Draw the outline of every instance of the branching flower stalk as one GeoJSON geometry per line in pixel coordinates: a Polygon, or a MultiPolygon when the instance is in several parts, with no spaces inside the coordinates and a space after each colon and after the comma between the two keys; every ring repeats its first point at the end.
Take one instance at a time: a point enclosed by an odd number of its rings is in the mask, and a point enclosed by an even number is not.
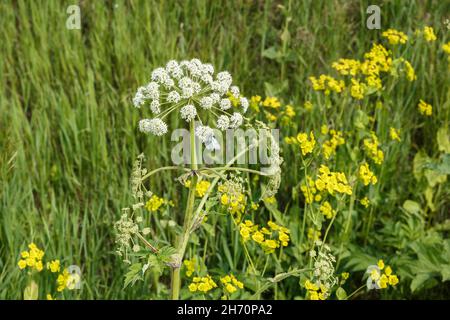
{"type": "MultiPolygon", "coordinates": [[[[198,141],[205,145],[207,150],[219,150],[220,146],[214,135],[214,130],[201,120],[200,112],[209,114],[204,120],[213,118],[217,129],[224,131],[230,129],[237,129],[243,125],[249,128],[269,129],[264,123],[257,121],[253,124],[243,115],[249,107],[249,102],[240,92],[237,86],[232,85],[232,76],[227,72],[220,72],[215,75],[212,65],[203,63],[196,58],[189,61],[169,61],[165,67],[155,69],[151,75],[151,82],[139,88],[133,100],[135,108],[148,107],[155,118],[139,120],[139,131],[157,136],[165,135],[169,130],[165,121],[171,113],[179,113],[180,117],[189,124],[190,132],[190,168],[179,166],[165,166],[149,172],[141,168],[143,156],[138,157],[133,173],[133,194],[138,203],[129,208],[125,208],[124,213],[116,224],[119,254],[125,253],[125,261],[131,264],[128,260],[127,249],[132,247],[135,252],[141,251],[135,241],[141,241],[158,260],[171,268],[171,299],[179,300],[181,283],[180,271],[184,255],[191,235],[201,224],[206,214],[204,208],[209,197],[220,180],[228,181],[228,175],[232,176],[242,173],[261,175],[268,178],[266,188],[260,198],[275,196],[280,183],[280,166],[283,160],[279,155],[279,147],[273,136],[269,135],[270,143],[264,147],[270,151],[269,161],[270,167],[260,171],[244,167],[232,166],[238,159],[252,148],[258,146],[262,138],[259,134],[242,150],[224,166],[199,168],[196,151],[198,141]],[[145,181],[157,173],[176,170],[184,173],[178,178],[184,185],[189,178],[189,191],[184,214],[181,234],[176,237],[174,248],[163,247],[161,248],[146,239],[145,235],[149,233],[149,228],[140,229],[139,224],[142,220],[133,217],[144,204],[144,194],[152,198],[152,194],[144,185],[145,181]],[[204,177],[212,178],[207,189],[202,195],[200,201],[196,203],[197,187],[204,177]]],[[[156,210],[165,200],[155,197],[156,206],[150,205],[151,210],[156,210]]],[[[129,277],[133,281],[140,278],[138,266],[129,277]]],[[[150,261],[142,267],[142,275],[150,265],[150,261]]],[[[141,254],[141,259],[146,256],[141,254]]]]}

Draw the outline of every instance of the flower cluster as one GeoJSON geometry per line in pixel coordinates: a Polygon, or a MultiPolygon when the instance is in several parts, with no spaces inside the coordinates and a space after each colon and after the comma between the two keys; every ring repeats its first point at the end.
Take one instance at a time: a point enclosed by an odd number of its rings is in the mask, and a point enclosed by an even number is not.
{"type": "Polygon", "coordinates": [[[401,141],[400,134],[400,130],[399,130],[395,128],[391,127],[389,131],[390,138],[393,140],[396,140],[400,142],[401,141]]]}
{"type": "Polygon", "coordinates": [[[420,101],[418,105],[419,112],[423,115],[430,116],[432,115],[432,106],[424,101],[420,99],[420,101]]]}
{"type": "Polygon", "coordinates": [[[187,277],[191,277],[194,272],[195,272],[196,268],[196,259],[194,258],[190,259],[192,260],[185,259],[183,263],[186,268],[186,275],[187,277]]]}
{"type": "Polygon", "coordinates": [[[319,173],[318,177],[315,182],[315,186],[318,191],[327,191],[330,195],[334,195],[335,193],[339,193],[351,195],[352,193],[352,189],[348,182],[346,177],[344,173],[340,172],[332,172],[326,165],[322,165],[319,169],[319,173]]]}
{"type": "Polygon", "coordinates": [[[367,138],[363,140],[364,146],[367,154],[375,163],[380,165],[384,160],[384,155],[383,151],[379,148],[380,144],[378,138],[373,131],[371,134],[371,138],[367,138]]]}
{"type": "Polygon", "coordinates": [[[324,202],[323,202],[319,209],[320,211],[327,219],[331,219],[336,213],[336,211],[332,208],[331,204],[327,201],[326,201],[324,202]]]}
{"type": "Polygon", "coordinates": [[[399,281],[398,277],[394,274],[393,274],[390,266],[385,266],[384,261],[379,259],[377,265],[371,266],[366,270],[369,275],[367,282],[367,287],[370,291],[370,289],[384,289],[388,287],[388,285],[395,286],[399,281]],[[381,271],[384,270],[384,273],[381,271]]]}
{"type": "Polygon", "coordinates": [[[377,182],[377,178],[374,174],[370,169],[368,164],[366,163],[364,163],[360,166],[359,171],[359,176],[365,186],[371,184],[375,185],[377,182]]]}
{"type": "Polygon", "coordinates": [[[337,93],[341,93],[345,88],[345,84],[343,80],[338,80],[328,75],[321,74],[318,79],[317,77],[312,76],[309,78],[312,84],[314,90],[318,91],[322,91],[327,95],[328,95],[333,91],[337,93]]]}
{"type": "Polygon", "coordinates": [[[322,284],[319,286],[309,280],[305,280],[304,286],[307,290],[307,295],[310,301],[311,300],[326,300],[328,296],[328,289],[322,284]]]}
{"type": "Polygon", "coordinates": [[[142,119],[139,123],[139,128],[142,132],[151,133],[157,136],[164,135],[168,130],[167,124],[162,120],[172,112],[179,109],[180,117],[188,123],[197,118],[201,124],[197,127],[195,134],[205,145],[210,150],[217,149],[218,145],[215,139],[213,130],[208,126],[204,126],[198,110],[204,109],[217,118],[216,127],[222,130],[239,128],[243,123],[243,115],[249,106],[249,101],[240,92],[239,87],[232,85],[232,76],[226,71],[215,74],[214,67],[210,64],[204,64],[198,59],[191,60],[178,62],[174,60],[169,61],[166,66],[155,69],[151,74],[151,82],[139,88],[133,99],[134,106],[138,108],[148,105],[155,117],[151,119],[142,119]],[[240,106],[240,112],[231,109],[233,104],[240,106]],[[233,103],[230,99],[230,95],[233,99],[233,103]]]}
{"type": "MultiPolygon", "coordinates": [[[[57,286],[57,291],[60,292],[67,288],[67,289],[72,290],[81,280],[79,275],[70,273],[66,267],[60,274],[61,267],[61,263],[59,259],[49,261],[46,265],[46,269],[53,273],[59,273],[56,280],[57,286]]],[[[44,268],[43,258],[45,254],[43,250],[39,249],[36,244],[32,243],[28,245],[29,251],[22,251],[20,255],[21,259],[19,260],[18,265],[21,270],[27,268],[41,272],[44,268]]],[[[52,298],[51,294],[47,294],[47,298],[52,298]]]]}
{"type": "Polygon", "coordinates": [[[218,193],[221,205],[225,206],[230,213],[238,216],[235,218],[240,219],[240,216],[244,211],[247,200],[245,195],[245,191],[242,183],[242,179],[236,176],[232,176],[224,181],[219,183],[218,189],[218,193]]]}
{"type": "Polygon", "coordinates": [[[244,284],[236,278],[233,274],[230,274],[220,278],[221,283],[223,284],[226,291],[230,294],[234,293],[235,292],[239,289],[243,289],[244,288],[244,284]]]}
{"type": "Polygon", "coordinates": [[[217,286],[217,285],[211,277],[211,276],[207,275],[203,277],[193,277],[192,282],[188,287],[189,291],[192,292],[199,292],[206,293],[211,290],[218,287],[217,286]]]}
{"type": "Polygon", "coordinates": [[[260,228],[251,221],[250,220],[246,220],[239,225],[240,233],[244,241],[247,241],[251,239],[263,248],[263,249],[267,254],[275,251],[275,249],[280,247],[280,245],[284,247],[287,246],[290,240],[289,234],[290,230],[271,221],[270,220],[267,224],[269,228],[264,227],[260,228]]]}
{"type": "Polygon", "coordinates": [[[325,159],[329,159],[333,154],[335,154],[336,150],[339,145],[343,145],[345,142],[345,140],[341,131],[337,131],[333,129],[329,130],[329,132],[327,126],[323,126],[322,129],[322,133],[325,134],[329,133],[332,137],[330,139],[325,141],[322,145],[322,149],[325,159]]]}
{"type": "Polygon", "coordinates": [[[416,34],[421,35],[422,35],[424,39],[428,42],[433,42],[437,40],[437,38],[432,27],[428,26],[426,26],[422,29],[424,30],[417,30],[416,34]]]}
{"type": "Polygon", "coordinates": [[[388,29],[388,30],[382,33],[382,36],[388,39],[388,40],[391,45],[404,44],[407,42],[408,38],[408,36],[404,33],[400,31],[398,31],[394,29],[388,29]]]}
{"type": "Polygon", "coordinates": [[[47,269],[51,271],[53,273],[59,272],[60,270],[60,261],[58,260],[52,260],[52,261],[47,263],[47,269]]]}
{"type": "Polygon", "coordinates": [[[299,146],[301,150],[303,156],[313,152],[316,142],[314,135],[315,134],[311,131],[308,139],[308,134],[306,133],[298,133],[296,137],[285,137],[285,142],[288,144],[295,144],[299,146]]]}
{"type": "Polygon", "coordinates": [[[21,258],[23,258],[19,260],[18,265],[20,269],[24,269],[28,267],[31,270],[36,270],[39,272],[43,270],[43,266],[42,259],[45,253],[37,247],[34,243],[30,243],[28,246],[29,250],[21,252],[21,258]]]}
{"type": "Polygon", "coordinates": [[[362,204],[365,208],[369,208],[368,207],[370,203],[369,199],[366,197],[365,197],[360,200],[361,206],[362,204]]]}
{"type": "MultiPolygon", "coordinates": [[[[198,197],[202,197],[205,195],[211,184],[209,181],[205,180],[201,180],[196,183],[195,190],[195,195],[198,197]]],[[[184,185],[185,187],[190,188],[191,184],[191,180],[187,180],[184,185]]]]}

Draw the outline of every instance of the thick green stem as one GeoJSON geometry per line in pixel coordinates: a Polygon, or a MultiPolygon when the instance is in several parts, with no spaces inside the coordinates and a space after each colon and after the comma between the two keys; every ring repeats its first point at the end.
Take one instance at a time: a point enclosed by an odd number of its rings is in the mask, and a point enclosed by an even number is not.
{"type": "MultiPolygon", "coordinates": [[[[198,178],[196,174],[194,173],[191,181],[187,203],[186,208],[184,219],[183,228],[183,232],[180,239],[178,240],[177,249],[178,260],[173,268],[172,273],[172,300],[179,300],[180,285],[181,287],[180,271],[181,265],[187,245],[189,239],[191,226],[191,222],[193,215],[195,200],[195,190],[198,178]]],[[[194,121],[191,121],[190,126],[190,142],[191,164],[191,169],[194,171],[198,169],[196,155],[195,132],[195,128],[194,121]]]]}

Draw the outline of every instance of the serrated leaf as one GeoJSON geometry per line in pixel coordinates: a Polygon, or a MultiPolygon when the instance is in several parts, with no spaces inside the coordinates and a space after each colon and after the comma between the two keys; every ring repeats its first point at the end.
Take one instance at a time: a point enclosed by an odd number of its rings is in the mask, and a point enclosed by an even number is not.
{"type": "Polygon", "coordinates": [[[128,272],[125,276],[124,284],[124,288],[125,288],[129,285],[133,286],[137,280],[143,280],[141,275],[142,265],[141,263],[135,263],[129,267],[129,271],[128,272]]]}

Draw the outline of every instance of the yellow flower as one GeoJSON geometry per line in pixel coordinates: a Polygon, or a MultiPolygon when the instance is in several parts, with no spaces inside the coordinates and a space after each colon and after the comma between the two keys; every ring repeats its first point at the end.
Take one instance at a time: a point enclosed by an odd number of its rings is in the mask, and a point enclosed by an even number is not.
{"type": "Polygon", "coordinates": [[[35,243],[31,243],[28,245],[29,251],[22,251],[20,255],[23,259],[20,259],[18,263],[19,269],[25,269],[27,266],[28,268],[37,270],[39,272],[43,270],[43,266],[42,259],[45,253],[37,247],[35,243]]]}
{"type": "Polygon", "coordinates": [[[226,285],[226,289],[229,293],[233,293],[238,290],[237,289],[234,285],[233,285],[229,283],[226,285]]]}
{"type": "Polygon", "coordinates": [[[392,140],[396,140],[400,142],[401,140],[400,136],[400,132],[399,130],[392,127],[390,129],[390,137],[392,140]]]}
{"type": "Polygon", "coordinates": [[[46,297],[47,300],[55,300],[52,296],[51,294],[47,294],[46,297]]]}
{"type": "Polygon", "coordinates": [[[60,261],[58,260],[54,260],[49,263],[47,263],[47,269],[48,269],[53,273],[59,272],[60,270],[60,261]]]}
{"type": "Polygon", "coordinates": [[[382,36],[388,39],[389,43],[393,45],[397,45],[399,43],[404,44],[407,42],[408,38],[403,32],[395,30],[396,29],[388,29],[388,30],[382,33],[382,36]]]}
{"type": "Polygon", "coordinates": [[[189,277],[194,273],[196,264],[196,260],[197,259],[193,258],[190,260],[186,260],[182,263],[185,265],[186,269],[186,276],[189,277]]]}
{"type": "Polygon", "coordinates": [[[197,284],[195,283],[191,283],[188,287],[188,288],[190,292],[194,292],[197,291],[197,284]]]}
{"type": "Polygon", "coordinates": [[[354,76],[359,72],[361,63],[357,60],[349,59],[340,59],[336,62],[332,62],[332,68],[333,68],[343,75],[349,75],[354,76]]]}
{"type": "Polygon", "coordinates": [[[64,269],[64,271],[58,275],[57,280],[57,291],[60,292],[67,288],[68,283],[70,276],[70,274],[67,269],[64,269]]]}
{"type": "Polygon", "coordinates": [[[329,131],[332,137],[330,140],[324,141],[323,145],[322,146],[323,152],[325,159],[329,159],[335,153],[338,146],[344,144],[345,140],[342,136],[342,132],[333,129],[329,131]]]}
{"type": "Polygon", "coordinates": [[[336,212],[333,209],[328,201],[326,201],[320,206],[320,210],[324,216],[328,219],[330,219],[334,216],[336,212]]]}
{"type": "Polygon", "coordinates": [[[152,212],[156,212],[164,203],[165,202],[163,198],[161,198],[156,195],[152,195],[150,199],[147,202],[145,206],[148,211],[152,212]]]}
{"type": "Polygon", "coordinates": [[[259,204],[254,202],[251,202],[251,209],[253,210],[257,210],[259,208],[259,204]]]}
{"type": "Polygon", "coordinates": [[[43,265],[42,261],[37,261],[35,265],[36,270],[39,272],[43,270],[43,265]]]}
{"type": "Polygon", "coordinates": [[[395,275],[390,275],[389,278],[389,284],[393,286],[395,286],[399,281],[398,277],[395,275]]]}
{"type": "Polygon", "coordinates": [[[370,202],[368,198],[366,197],[365,197],[361,199],[360,202],[363,206],[367,208],[369,206],[370,202]]]}
{"type": "Polygon", "coordinates": [[[377,283],[378,283],[379,287],[383,289],[386,288],[387,288],[388,282],[389,284],[389,280],[387,276],[383,274],[379,279],[377,283]]]}
{"type": "Polygon", "coordinates": [[[244,224],[241,223],[240,228],[240,234],[242,237],[244,241],[246,241],[250,239],[250,237],[251,231],[249,227],[244,224]]]}
{"type": "Polygon", "coordinates": [[[273,122],[275,122],[277,119],[277,117],[268,112],[265,112],[265,115],[268,121],[273,122]]]}
{"type": "Polygon", "coordinates": [[[22,269],[26,268],[27,264],[26,260],[21,259],[20,261],[19,259],[18,265],[20,269],[22,269]]]}
{"type": "Polygon", "coordinates": [[[310,281],[311,280],[306,280],[305,283],[305,287],[306,289],[311,291],[315,291],[319,290],[319,287],[315,284],[310,281]]]}
{"type": "Polygon", "coordinates": [[[406,60],[402,58],[399,59],[403,62],[405,68],[404,71],[406,75],[407,80],[411,82],[416,80],[417,78],[415,71],[411,64],[406,60]]]}
{"type": "Polygon", "coordinates": [[[366,152],[371,159],[377,164],[381,164],[384,160],[384,155],[383,151],[379,149],[379,142],[377,136],[372,131],[371,138],[364,139],[364,141],[363,141],[366,152]]]}
{"type": "Polygon", "coordinates": [[[308,135],[305,133],[299,133],[297,136],[297,140],[300,145],[301,151],[302,151],[302,155],[305,155],[312,152],[316,144],[313,132],[311,131],[308,140],[308,135]]]}
{"type": "Polygon", "coordinates": [[[286,108],[286,112],[285,110],[286,115],[290,118],[293,118],[296,114],[293,107],[291,105],[287,105],[286,108]]]}
{"type": "MultiPolygon", "coordinates": [[[[311,111],[313,109],[313,105],[310,101],[306,101],[304,104],[304,107],[306,111],[311,111]]],[[[450,43],[449,45],[449,52],[450,50],[450,43]]]]}
{"type": "Polygon", "coordinates": [[[425,26],[423,31],[423,35],[426,41],[428,42],[432,42],[436,40],[437,40],[437,38],[432,27],[426,26],[425,26]]]}
{"type": "Polygon", "coordinates": [[[432,106],[424,101],[420,99],[420,101],[418,105],[418,108],[421,114],[428,116],[431,116],[432,114],[432,106]]]}
{"type": "Polygon", "coordinates": [[[386,267],[384,271],[387,276],[390,276],[392,274],[392,270],[390,266],[386,266],[386,267]]]}
{"type": "Polygon", "coordinates": [[[264,241],[264,235],[260,232],[259,231],[255,232],[252,236],[252,238],[255,242],[259,243],[263,243],[264,241]]]}
{"type": "Polygon", "coordinates": [[[266,97],[264,101],[262,103],[263,106],[268,108],[272,108],[276,109],[280,107],[281,105],[280,101],[275,97],[266,97]]]}
{"type": "Polygon", "coordinates": [[[360,100],[364,98],[364,93],[365,95],[366,88],[365,84],[360,82],[357,80],[352,78],[351,81],[352,85],[350,91],[351,89],[351,96],[356,99],[360,100]]]}
{"type": "Polygon", "coordinates": [[[374,174],[370,169],[367,163],[365,163],[361,165],[359,169],[359,176],[360,178],[363,182],[365,186],[369,185],[371,182],[373,185],[377,183],[377,178],[374,174]]]}
{"type": "Polygon", "coordinates": [[[383,271],[383,269],[385,265],[383,260],[381,259],[380,259],[377,264],[381,271],[382,269],[383,271]]]}
{"type": "Polygon", "coordinates": [[[259,104],[260,106],[261,97],[259,96],[252,96],[250,100],[250,107],[255,113],[259,113],[260,111],[259,104]]]}
{"type": "Polygon", "coordinates": [[[313,76],[309,77],[310,80],[315,91],[324,91],[325,95],[328,95],[333,91],[337,93],[341,93],[344,89],[345,85],[344,81],[340,80],[340,81],[330,76],[322,74],[317,78],[313,76]]]}
{"type": "Polygon", "coordinates": [[[449,55],[450,55],[450,42],[447,43],[442,45],[442,47],[443,51],[449,55]]]}

